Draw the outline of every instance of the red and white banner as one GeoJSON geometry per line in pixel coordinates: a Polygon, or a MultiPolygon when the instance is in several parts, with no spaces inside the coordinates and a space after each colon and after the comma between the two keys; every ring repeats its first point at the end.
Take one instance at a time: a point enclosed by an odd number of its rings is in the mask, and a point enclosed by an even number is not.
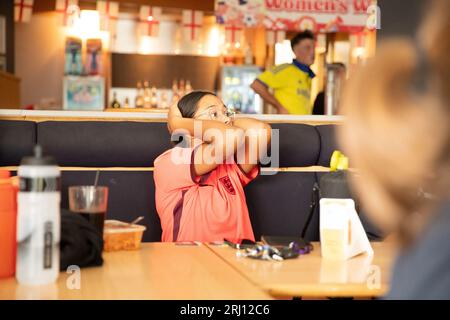
{"type": "Polygon", "coordinates": [[[285,31],[286,27],[284,23],[280,20],[272,20],[271,18],[267,17],[264,21],[264,24],[267,30],[266,31],[266,43],[269,45],[274,45],[275,43],[282,42],[286,37],[286,33],[285,31]]]}
{"type": "Polygon", "coordinates": [[[17,22],[29,22],[31,19],[33,8],[33,1],[35,0],[15,0],[14,3],[14,21],[17,22]]]}
{"type": "Polygon", "coordinates": [[[237,25],[231,24],[225,26],[225,39],[227,43],[235,44],[236,43],[240,43],[241,41],[242,31],[242,27],[237,25]]]}
{"type": "Polygon", "coordinates": [[[152,7],[144,5],[140,7],[139,20],[139,34],[142,36],[146,36],[157,37],[159,34],[159,29],[162,10],[160,7],[152,7]]]}
{"type": "MultiPolygon", "coordinates": [[[[249,16],[256,17],[261,14],[266,18],[282,21],[285,25],[287,30],[295,30],[310,29],[314,31],[331,32],[339,31],[350,32],[357,32],[376,24],[379,12],[376,0],[248,0],[244,1],[230,0],[216,0],[216,16],[218,23],[226,24],[233,24],[246,23],[249,18],[252,24],[255,19],[250,19],[249,16]]],[[[262,25],[257,22],[256,25],[262,25]]]]}
{"type": "Polygon", "coordinates": [[[352,48],[361,47],[365,47],[366,43],[366,32],[358,32],[350,35],[350,45],[352,48]]]}
{"type": "Polygon", "coordinates": [[[376,1],[372,0],[340,0],[334,1],[312,0],[307,1],[295,0],[287,0],[283,1],[275,0],[265,0],[266,15],[274,19],[281,19],[286,25],[289,30],[294,30],[311,29],[314,31],[350,31],[350,32],[365,29],[368,19],[368,8],[372,5],[376,5],[376,1]]]}
{"type": "Polygon", "coordinates": [[[61,23],[65,26],[73,26],[74,22],[75,19],[79,17],[80,11],[79,7],[78,6],[78,0],[56,0],[56,10],[61,16],[61,23]]]}
{"type": "Polygon", "coordinates": [[[97,10],[100,15],[100,29],[104,31],[109,31],[112,37],[116,32],[116,27],[119,11],[119,6],[118,2],[108,1],[97,1],[97,10]]]}
{"type": "Polygon", "coordinates": [[[182,10],[182,22],[184,39],[191,41],[198,40],[200,35],[203,21],[203,12],[199,11],[189,10],[182,10]]]}
{"type": "Polygon", "coordinates": [[[284,41],[286,38],[286,34],[284,30],[266,30],[266,41],[267,45],[274,45],[275,43],[279,43],[284,41]]]}

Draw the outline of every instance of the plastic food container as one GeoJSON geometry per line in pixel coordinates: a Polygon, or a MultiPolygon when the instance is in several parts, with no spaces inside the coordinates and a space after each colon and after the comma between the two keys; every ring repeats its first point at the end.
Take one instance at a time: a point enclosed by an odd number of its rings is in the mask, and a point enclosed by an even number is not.
{"type": "Polygon", "coordinates": [[[140,248],[143,233],[146,229],[146,227],[141,225],[125,223],[117,220],[105,220],[104,231],[104,251],[136,250],[140,248]]]}

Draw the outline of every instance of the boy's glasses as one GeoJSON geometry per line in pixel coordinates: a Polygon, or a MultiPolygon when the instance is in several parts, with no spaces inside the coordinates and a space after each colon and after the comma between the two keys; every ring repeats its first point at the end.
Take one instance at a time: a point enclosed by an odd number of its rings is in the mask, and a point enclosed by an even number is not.
{"type": "Polygon", "coordinates": [[[234,118],[235,114],[235,112],[227,109],[219,110],[218,110],[214,108],[210,108],[196,115],[196,118],[200,116],[206,115],[208,116],[210,120],[219,120],[225,117],[232,119],[234,118]]]}

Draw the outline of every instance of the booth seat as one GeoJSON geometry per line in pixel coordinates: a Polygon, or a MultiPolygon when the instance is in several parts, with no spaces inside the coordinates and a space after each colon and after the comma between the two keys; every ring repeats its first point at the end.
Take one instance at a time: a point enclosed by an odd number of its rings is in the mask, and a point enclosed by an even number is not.
{"type": "MultiPolygon", "coordinates": [[[[41,145],[45,153],[53,156],[62,168],[62,208],[68,208],[68,186],[93,184],[97,168],[103,168],[98,183],[109,187],[109,195],[107,219],[116,219],[124,221],[131,221],[140,215],[146,217],[142,222],[147,228],[142,241],[160,241],[161,237],[160,223],[155,207],[155,189],[152,169],[155,158],[171,146],[166,123],[151,122],[115,121],[47,121],[41,122],[0,120],[0,166],[18,166],[21,158],[32,153],[33,146],[37,143],[41,145]]],[[[245,192],[255,237],[260,240],[261,235],[299,236],[308,216],[313,184],[321,177],[319,172],[284,171],[269,175],[261,175],[247,186],[245,192]]],[[[272,129],[279,129],[279,167],[285,168],[319,166],[328,166],[332,152],[338,148],[335,139],[335,125],[314,126],[303,124],[272,123],[272,129]]],[[[319,240],[319,215],[316,209],[305,238],[315,241],[319,240]]]]}

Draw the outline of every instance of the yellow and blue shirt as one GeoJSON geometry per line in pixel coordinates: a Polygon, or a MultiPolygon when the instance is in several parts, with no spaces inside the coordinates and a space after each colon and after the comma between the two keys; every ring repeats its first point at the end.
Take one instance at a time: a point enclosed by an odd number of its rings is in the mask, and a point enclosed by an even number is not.
{"type": "Polygon", "coordinates": [[[264,72],[258,76],[257,80],[261,82],[268,87],[273,89],[275,98],[285,107],[290,114],[294,114],[307,115],[312,113],[312,107],[310,99],[311,89],[311,84],[312,80],[315,76],[314,72],[306,65],[301,63],[294,59],[292,63],[282,64],[274,67],[270,70],[264,72]]]}

